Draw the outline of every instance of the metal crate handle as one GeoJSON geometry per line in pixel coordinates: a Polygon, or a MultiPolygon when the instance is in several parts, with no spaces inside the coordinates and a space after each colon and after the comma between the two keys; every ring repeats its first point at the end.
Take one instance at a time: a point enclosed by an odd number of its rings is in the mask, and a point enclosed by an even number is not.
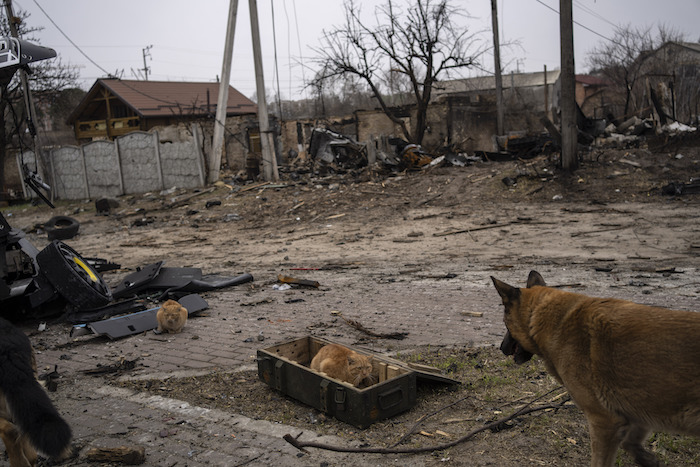
{"type": "Polygon", "coordinates": [[[403,388],[399,386],[378,395],[378,402],[381,409],[384,410],[394,407],[402,402],[404,398],[403,388]]]}

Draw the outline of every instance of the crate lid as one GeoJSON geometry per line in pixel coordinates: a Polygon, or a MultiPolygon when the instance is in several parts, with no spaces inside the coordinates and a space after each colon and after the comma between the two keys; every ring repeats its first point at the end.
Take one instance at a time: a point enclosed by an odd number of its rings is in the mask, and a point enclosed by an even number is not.
{"type": "Polygon", "coordinates": [[[461,382],[443,375],[439,369],[429,366],[416,363],[405,362],[386,356],[382,356],[383,359],[391,361],[392,363],[405,369],[415,371],[417,379],[426,382],[436,382],[453,385],[461,384],[461,382]]]}
{"type": "Polygon", "coordinates": [[[430,366],[413,363],[405,363],[402,365],[415,371],[419,380],[443,383],[452,385],[461,384],[461,382],[443,375],[439,369],[430,366]]]}

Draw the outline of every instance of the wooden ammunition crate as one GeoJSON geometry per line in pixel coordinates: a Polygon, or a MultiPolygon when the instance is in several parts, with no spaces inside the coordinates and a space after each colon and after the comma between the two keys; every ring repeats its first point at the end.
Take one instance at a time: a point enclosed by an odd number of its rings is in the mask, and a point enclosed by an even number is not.
{"type": "Polygon", "coordinates": [[[374,422],[388,418],[407,410],[415,405],[417,396],[417,381],[422,380],[452,384],[460,384],[456,381],[439,375],[436,369],[422,366],[418,368],[409,366],[401,362],[350,346],[346,346],[359,353],[373,356],[375,380],[378,382],[366,388],[357,388],[350,384],[330,377],[310,369],[309,364],[320,348],[327,344],[336,343],[329,340],[309,336],[289,341],[257,351],[258,369],[259,378],[271,387],[291,397],[338,419],[360,428],[365,428],[374,422]]]}

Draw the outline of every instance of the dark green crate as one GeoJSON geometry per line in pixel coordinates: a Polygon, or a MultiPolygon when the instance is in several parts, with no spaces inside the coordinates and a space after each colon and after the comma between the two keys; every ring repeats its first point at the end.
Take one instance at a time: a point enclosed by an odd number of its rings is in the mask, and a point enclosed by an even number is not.
{"type": "Polygon", "coordinates": [[[345,382],[328,377],[309,368],[310,361],[322,346],[333,343],[329,340],[308,336],[303,338],[289,341],[257,351],[259,378],[271,387],[286,395],[336,418],[360,428],[365,428],[377,421],[391,417],[407,410],[415,405],[417,396],[417,380],[424,379],[452,384],[459,382],[438,375],[432,372],[436,370],[423,367],[419,370],[409,367],[398,361],[348,346],[360,354],[373,356],[375,377],[378,382],[366,388],[357,388],[345,382]]]}

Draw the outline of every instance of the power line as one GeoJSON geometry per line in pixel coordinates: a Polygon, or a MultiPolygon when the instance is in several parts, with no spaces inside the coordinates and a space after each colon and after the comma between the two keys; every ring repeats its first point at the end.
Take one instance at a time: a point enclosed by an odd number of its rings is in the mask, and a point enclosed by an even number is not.
{"type": "Polygon", "coordinates": [[[575,5],[580,9],[604,22],[605,22],[611,25],[617,29],[618,25],[612,22],[605,17],[596,12],[592,9],[584,5],[579,1],[578,0],[574,0],[575,5]]]}
{"type": "Polygon", "coordinates": [[[296,0],[292,0],[293,2],[294,16],[296,33],[297,37],[297,41],[299,49],[299,58],[301,65],[302,78],[304,85],[303,91],[304,93],[304,97],[308,99],[306,87],[306,80],[304,71],[305,67],[302,52],[301,43],[299,31],[299,25],[297,15],[296,4],[296,0]]]}
{"type": "Polygon", "coordinates": [[[39,9],[54,26],[83,56],[95,66],[107,75],[110,76],[114,76],[109,72],[108,72],[93,60],[79,47],[73,42],[70,38],[54,21],[47,13],[38,2],[37,0],[33,0],[33,1],[39,9]]]}
{"type": "MultiPolygon", "coordinates": [[[[606,40],[620,45],[615,41],[592,29],[574,20],[573,23],[606,40]]],[[[538,3],[554,12],[559,16],[560,12],[545,3],[541,0],[534,0],[538,3]]]]}

